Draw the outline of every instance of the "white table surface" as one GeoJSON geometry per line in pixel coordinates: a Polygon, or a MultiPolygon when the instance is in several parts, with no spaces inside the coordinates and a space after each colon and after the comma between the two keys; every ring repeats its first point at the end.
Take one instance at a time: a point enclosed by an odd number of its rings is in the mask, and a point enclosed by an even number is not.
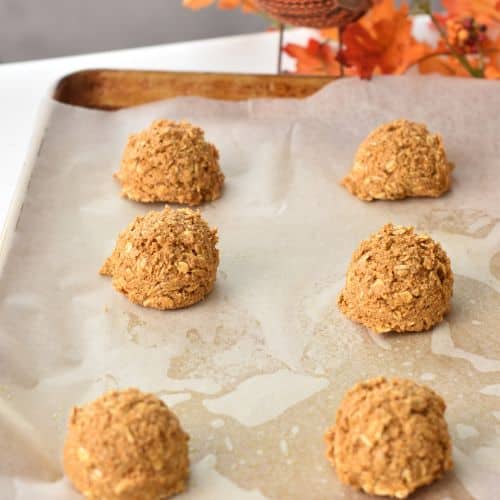
{"type": "MultiPolygon", "coordinates": [[[[2,157],[0,164],[0,235],[3,227],[19,176],[27,155],[40,103],[43,97],[49,94],[53,85],[62,77],[80,69],[102,68],[202,71],[249,73],[275,73],[277,61],[277,32],[255,34],[107,52],[18,63],[0,65],[0,150],[2,157]]],[[[285,42],[305,43],[311,35],[317,36],[314,31],[302,28],[289,31],[285,34],[285,42]]],[[[418,16],[414,23],[414,34],[419,38],[429,38],[428,23],[425,16],[418,16]]],[[[293,62],[285,55],[284,69],[293,69],[293,62]]]]}

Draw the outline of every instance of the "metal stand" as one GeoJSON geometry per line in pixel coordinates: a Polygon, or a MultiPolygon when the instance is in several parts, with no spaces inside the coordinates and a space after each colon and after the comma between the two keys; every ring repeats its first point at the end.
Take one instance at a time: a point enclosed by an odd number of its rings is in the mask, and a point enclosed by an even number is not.
{"type": "MultiPolygon", "coordinates": [[[[344,26],[338,26],[338,50],[337,54],[339,54],[343,48],[343,38],[344,26]]],[[[345,72],[344,65],[342,59],[343,58],[337,58],[338,61],[340,66],[339,77],[340,78],[344,77],[345,76],[345,72]]]]}
{"type": "Polygon", "coordinates": [[[282,61],[283,43],[285,26],[282,22],[279,25],[278,51],[277,70],[277,74],[281,74],[282,72],[282,61]]]}

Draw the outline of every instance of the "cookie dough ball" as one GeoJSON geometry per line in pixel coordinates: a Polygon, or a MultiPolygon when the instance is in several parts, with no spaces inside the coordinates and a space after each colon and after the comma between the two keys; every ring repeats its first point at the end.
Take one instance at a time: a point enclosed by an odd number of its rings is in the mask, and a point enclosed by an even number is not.
{"type": "Polygon", "coordinates": [[[439,244],[432,240],[428,235],[415,233],[412,227],[395,226],[387,223],[380,231],[361,243],[353,255],[347,273],[346,284],[338,298],[338,306],[346,316],[378,333],[389,332],[416,332],[428,330],[441,321],[450,308],[453,283],[453,277],[448,256],[439,244]]]}
{"type": "Polygon", "coordinates": [[[409,197],[439,197],[450,189],[453,164],[448,162],[441,137],[428,131],[425,125],[403,120],[397,120],[377,127],[359,146],[351,172],[343,179],[342,184],[354,195],[363,200],[370,201],[375,199],[394,200],[409,197]]]}
{"type": "Polygon", "coordinates": [[[428,387],[407,380],[376,378],[358,384],[347,392],[337,411],[335,425],[326,434],[327,456],[342,482],[371,494],[405,498],[418,488],[431,483],[452,468],[451,444],[447,426],[444,416],[445,404],[442,398],[428,387]]]}
{"type": "Polygon", "coordinates": [[[144,394],[134,388],[129,390],[108,392],[93,402],[82,407],[74,407],[70,416],[68,432],[64,448],[63,463],[65,472],[74,485],[86,498],[114,500],[155,500],[173,495],[184,490],[189,471],[188,450],[188,435],[183,431],[177,418],[161,400],[150,394],[144,394]]]}
{"type": "Polygon", "coordinates": [[[149,128],[130,136],[122,156],[120,169],[115,175],[122,187],[122,195],[130,199],[141,202],[165,202],[194,205],[220,198],[224,177],[218,163],[219,153],[215,146],[205,141],[203,130],[188,123],[165,120],[158,120],[153,122],[149,128]]]}
{"type": "Polygon", "coordinates": [[[136,217],[132,222],[119,236],[114,251],[101,268],[100,274],[112,277],[113,286],[132,302],[143,306],[159,309],[174,309],[186,307],[201,301],[210,293],[214,286],[219,260],[219,255],[216,245],[218,240],[216,228],[211,230],[198,211],[187,209],[174,209],[167,207],[161,212],[153,211],[143,216],[136,217]]]}

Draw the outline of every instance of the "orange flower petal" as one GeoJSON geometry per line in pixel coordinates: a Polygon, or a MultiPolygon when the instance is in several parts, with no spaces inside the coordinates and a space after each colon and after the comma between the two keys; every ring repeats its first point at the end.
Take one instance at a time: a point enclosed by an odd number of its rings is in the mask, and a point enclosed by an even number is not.
{"type": "Polygon", "coordinates": [[[425,55],[433,51],[430,47],[415,40],[412,35],[412,24],[408,14],[408,6],[404,4],[397,9],[392,0],[381,0],[362,18],[358,22],[348,25],[345,30],[343,39],[345,46],[341,52],[340,56],[347,65],[354,68],[357,74],[363,78],[370,78],[374,73],[389,74],[399,74],[403,73],[425,55]]]}
{"type": "Polygon", "coordinates": [[[183,6],[189,8],[193,10],[198,10],[207,7],[212,4],[213,4],[214,0],[183,0],[183,6]]]}
{"type": "Polygon", "coordinates": [[[290,56],[296,59],[296,69],[297,73],[306,74],[329,75],[338,75],[340,71],[340,66],[338,62],[334,51],[328,43],[320,43],[318,40],[310,39],[305,47],[296,44],[290,43],[285,46],[283,50],[290,56]]]}

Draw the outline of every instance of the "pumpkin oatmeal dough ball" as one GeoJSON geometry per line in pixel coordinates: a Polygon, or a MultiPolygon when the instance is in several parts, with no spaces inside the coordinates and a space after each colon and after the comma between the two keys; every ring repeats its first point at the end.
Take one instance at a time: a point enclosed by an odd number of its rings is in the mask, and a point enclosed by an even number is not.
{"type": "Polygon", "coordinates": [[[219,259],[219,255],[216,245],[218,240],[216,229],[211,229],[203,219],[199,212],[188,209],[173,209],[166,206],[162,212],[152,211],[143,216],[136,217],[126,229],[119,235],[114,251],[101,268],[100,274],[112,277],[113,288],[125,295],[131,302],[147,307],[159,309],[175,309],[189,306],[203,300],[214,287],[219,259]]]}
{"type": "Polygon", "coordinates": [[[159,500],[183,491],[189,473],[188,436],[182,429],[178,419],[160,399],[153,395],[142,393],[135,389],[108,392],[93,402],[80,407],[72,408],[63,456],[64,471],[76,488],[88,499],[127,500],[159,500]]]}
{"type": "Polygon", "coordinates": [[[414,197],[439,197],[450,189],[453,166],[447,159],[441,137],[428,131],[425,125],[405,120],[396,120],[380,126],[370,133],[358,148],[351,171],[341,183],[354,195],[362,200],[371,201],[375,199],[392,200],[414,197]]]}
{"type": "Polygon", "coordinates": [[[122,187],[122,195],[132,200],[140,202],[164,202],[184,204],[193,206],[218,199],[221,194],[224,178],[219,166],[219,154],[217,148],[205,140],[203,130],[186,122],[178,122],[167,120],[156,120],[146,129],[130,136],[122,156],[120,169],[115,175],[122,187]]]}
{"type": "Polygon", "coordinates": [[[453,276],[448,256],[439,244],[432,240],[428,235],[415,233],[413,228],[387,224],[380,231],[361,243],[353,255],[347,272],[346,283],[337,300],[340,309],[348,318],[365,326],[377,333],[390,332],[418,332],[428,330],[441,321],[450,308],[453,283],[453,276]]]}
{"type": "Polygon", "coordinates": [[[398,379],[388,380],[381,377],[368,380],[356,385],[347,392],[337,411],[335,424],[326,434],[327,456],[341,481],[369,494],[405,498],[418,488],[430,484],[452,468],[451,443],[447,425],[444,417],[445,403],[439,395],[427,387],[408,380],[398,379]]]}

